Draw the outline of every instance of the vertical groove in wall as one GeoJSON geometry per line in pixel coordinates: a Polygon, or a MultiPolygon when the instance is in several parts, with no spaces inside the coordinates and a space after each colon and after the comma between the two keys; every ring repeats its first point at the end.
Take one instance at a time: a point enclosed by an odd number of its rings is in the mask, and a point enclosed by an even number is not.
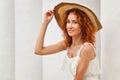
{"type": "Polygon", "coordinates": [[[14,6],[12,5],[14,5],[14,1],[12,0],[9,1],[5,0],[0,0],[0,80],[14,80],[14,8],[13,10],[14,6]]]}
{"type": "Polygon", "coordinates": [[[13,23],[14,23],[13,27],[14,27],[13,29],[14,33],[13,31],[14,36],[13,34],[14,37],[14,41],[13,39],[14,45],[14,60],[13,73],[14,77],[13,80],[15,80],[15,0],[13,0],[13,23]]]}

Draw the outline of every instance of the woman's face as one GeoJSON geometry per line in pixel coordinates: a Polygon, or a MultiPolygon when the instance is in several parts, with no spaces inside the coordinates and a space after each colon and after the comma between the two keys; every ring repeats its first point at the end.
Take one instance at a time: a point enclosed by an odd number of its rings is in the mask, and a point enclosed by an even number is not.
{"type": "Polygon", "coordinates": [[[80,24],[78,22],[77,17],[72,11],[68,16],[66,26],[67,31],[69,36],[73,37],[76,36],[80,36],[81,31],[80,24]]]}

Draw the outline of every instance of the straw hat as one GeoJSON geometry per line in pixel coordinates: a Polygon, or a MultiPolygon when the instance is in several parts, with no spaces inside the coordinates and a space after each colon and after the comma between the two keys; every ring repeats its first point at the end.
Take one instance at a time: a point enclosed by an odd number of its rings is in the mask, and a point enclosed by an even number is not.
{"type": "Polygon", "coordinates": [[[60,3],[54,7],[54,15],[57,22],[60,28],[61,28],[62,24],[62,17],[65,12],[66,11],[73,8],[78,8],[79,9],[88,15],[89,18],[93,24],[97,31],[101,29],[102,28],[101,24],[98,19],[96,15],[88,8],[84,6],[79,4],[73,3],[61,2],[63,3],[60,3]]]}

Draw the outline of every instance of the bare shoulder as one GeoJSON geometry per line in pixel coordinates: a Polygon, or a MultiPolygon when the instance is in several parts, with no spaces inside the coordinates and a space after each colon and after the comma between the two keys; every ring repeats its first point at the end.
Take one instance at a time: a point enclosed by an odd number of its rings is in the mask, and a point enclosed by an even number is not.
{"type": "Polygon", "coordinates": [[[95,51],[94,46],[90,43],[88,43],[84,45],[83,46],[81,53],[81,56],[85,56],[87,58],[91,60],[92,59],[95,57],[95,51]]]}

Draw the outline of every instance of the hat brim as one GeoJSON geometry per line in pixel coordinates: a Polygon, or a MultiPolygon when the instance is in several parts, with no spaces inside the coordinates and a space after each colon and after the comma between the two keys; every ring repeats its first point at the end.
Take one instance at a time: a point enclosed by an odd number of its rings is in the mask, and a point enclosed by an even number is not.
{"type": "Polygon", "coordinates": [[[66,11],[73,8],[77,8],[84,12],[84,14],[85,12],[93,24],[97,31],[99,31],[102,27],[102,26],[97,17],[93,12],[91,12],[93,11],[88,8],[84,6],[79,4],[73,3],[61,2],[63,3],[60,3],[54,7],[54,15],[58,25],[59,25],[60,29],[62,25],[62,19],[63,15],[65,12],[66,11]]]}

